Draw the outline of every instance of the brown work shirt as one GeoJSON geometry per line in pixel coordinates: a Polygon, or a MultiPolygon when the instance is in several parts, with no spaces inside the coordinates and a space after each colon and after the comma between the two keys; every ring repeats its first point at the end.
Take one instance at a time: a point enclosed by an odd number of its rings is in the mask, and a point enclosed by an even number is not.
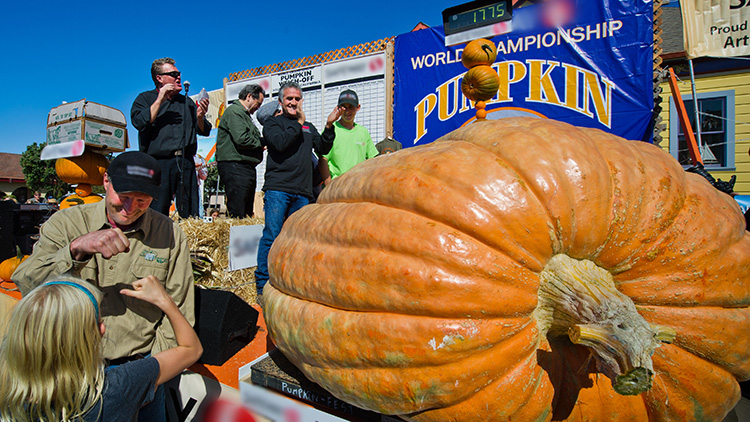
{"type": "Polygon", "coordinates": [[[35,243],[32,255],[22,263],[14,273],[12,279],[24,295],[37,286],[67,272],[86,280],[100,288],[103,293],[101,313],[106,329],[104,344],[104,358],[111,359],[127,357],[140,353],[156,353],[178,345],[170,323],[159,308],[141,300],[121,295],[119,291],[138,279],[153,275],[157,277],[191,324],[195,323],[194,296],[194,283],[187,239],[179,225],[167,217],[149,208],[138,220],[134,226],[124,233],[130,242],[129,251],[120,253],[106,260],[98,253],[85,261],[74,261],[70,252],[70,244],[74,239],[93,231],[112,228],[106,217],[105,199],[97,203],[80,205],[56,212],[40,227],[40,239],[35,243]]]}

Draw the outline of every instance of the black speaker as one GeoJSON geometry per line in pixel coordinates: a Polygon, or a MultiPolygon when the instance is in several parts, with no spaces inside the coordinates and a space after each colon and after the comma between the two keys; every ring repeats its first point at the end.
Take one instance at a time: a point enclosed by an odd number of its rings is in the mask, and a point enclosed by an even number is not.
{"type": "Polygon", "coordinates": [[[232,292],[195,287],[196,321],[195,328],[204,350],[199,362],[211,365],[221,365],[249,343],[254,337],[258,330],[257,324],[259,312],[232,292]]]}
{"type": "Polygon", "coordinates": [[[22,253],[26,255],[31,254],[34,243],[38,240],[39,231],[42,224],[47,221],[56,210],[53,205],[45,204],[21,204],[14,210],[13,223],[13,229],[15,244],[20,248],[22,253]]]}
{"type": "Polygon", "coordinates": [[[750,381],[746,381],[742,382],[739,382],[739,383],[741,390],[741,395],[747,399],[750,399],[750,381]]]}
{"type": "Polygon", "coordinates": [[[10,201],[5,200],[0,202],[0,261],[16,256],[14,233],[14,209],[19,206],[10,201]]]}

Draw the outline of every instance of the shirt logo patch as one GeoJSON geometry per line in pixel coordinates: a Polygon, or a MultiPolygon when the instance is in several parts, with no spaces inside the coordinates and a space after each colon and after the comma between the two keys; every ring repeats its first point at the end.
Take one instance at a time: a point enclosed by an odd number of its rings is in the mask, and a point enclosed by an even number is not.
{"type": "Polygon", "coordinates": [[[310,127],[308,126],[302,126],[302,131],[308,133],[310,133],[310,127]]]}
{"type": "Polygon", "coordinates": [[[151,262],[163,263],[167,261],[167,259],[162,257],[159,257],[155,251],[145,251],[141,252],[140,256],[144,258],[146,261],[151,262]]]}

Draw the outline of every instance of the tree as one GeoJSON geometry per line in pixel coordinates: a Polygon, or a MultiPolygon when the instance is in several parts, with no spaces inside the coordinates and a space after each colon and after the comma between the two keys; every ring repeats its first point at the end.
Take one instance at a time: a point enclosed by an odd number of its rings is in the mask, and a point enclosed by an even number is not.
{"type": "Polygon", "coordinates": [[[54,160],[40,160],[42,146],[34,142],[21,154],[20,162],[27,186],[32,190],[52,194],[54,198],[59,199],[70,190],[70,185],[60,180],[56,173],[54,160]]]}
{"type": "Polygon", "coordinates": [[[217,195],[217,181],[219,181],[219,192],[223,192],[225,187],[223,180],[219,180],[218,170],[215,162],[211,163],[207,166],[207,177],[204,182],[204,203],[210,207],[212,204],[209,203],[211,195],[217,195]]]}

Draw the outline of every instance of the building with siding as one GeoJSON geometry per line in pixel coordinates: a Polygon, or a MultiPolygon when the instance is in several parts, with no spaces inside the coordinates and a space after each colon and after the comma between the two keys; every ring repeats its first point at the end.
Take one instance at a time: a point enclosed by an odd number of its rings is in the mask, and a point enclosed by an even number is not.
{"type": "MultiPolygon", "coordinates": [[[[20,162],[21,154],[5,153],[0,153],[0,191],[6,194],[11,194],[21,188],[26,188],[25,179],[20,162]]],[[[24,197],[26,193],[24,192],[24,197]]]]}
{"type": "MultiPolygon", "coordinates": [[[[750,194],[750,83],[750,57],[721,58],[715,57],[703,57],[693,59],[695,90],[698,101],[701,126],[701,142],[705,145],[702,155],[705,167],[716,178],[726,181],[736,174],[735,192],[745,195],[750,194]]],[[[661,7],[662,68],[667,69],[671,67],[677,75],[678,87],[688,112],[692,127],[694,119],[693,96],[689,63],[683,41],[682,19],[679,7],[661,7]]],[[[664,129],[661,133],[662,141],[658,144],[681,162],[686,168],[691,166],[690,158],[675,107],[674,98],[665,77],[661,85],[662,92],[661,115],[664,129]]]]}

